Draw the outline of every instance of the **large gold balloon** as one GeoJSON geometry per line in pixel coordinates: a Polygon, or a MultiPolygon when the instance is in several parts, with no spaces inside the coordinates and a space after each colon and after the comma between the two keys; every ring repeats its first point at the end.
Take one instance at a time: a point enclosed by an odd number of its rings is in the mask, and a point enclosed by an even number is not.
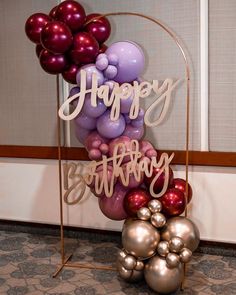
{"type": "Polygon", "coordinates": [[[173,237],[178,237],[182,239],[184,243],[184,247],[185,247],[189,249],[193,252],[198,246],[200,239],[200,234],[198,229],[196,225],[189,219],[184,217],[178,216],[179,217],[174,217],[169,219],[166,224],[163,228],[161,235],[161,239],[166,241],[170,241],[173,237]]]}
{"type": "Polygon", "coordinates": [[[138,220],[134,220],[128,223],[123,227],[122,236],[122,243],[125,251],[139,259],[145,259],[151,256],[155,253],[158,243],[160,239],[160,235],[156,228],[146,221],[138,220]]]}
{"type": "Polygon", "coordinates": [[[144,272],[144,276],[146,281],[150,288],[159,293],[166,294],[168,294],[174,292],[178,290],[184,277],[184,273],[183,264],[179,263],[178,267],[173,268],[169,268],[167,265],[165,258],[163,258],[159,256],[154,256],[149,260],[145,266],[144,272]]]}

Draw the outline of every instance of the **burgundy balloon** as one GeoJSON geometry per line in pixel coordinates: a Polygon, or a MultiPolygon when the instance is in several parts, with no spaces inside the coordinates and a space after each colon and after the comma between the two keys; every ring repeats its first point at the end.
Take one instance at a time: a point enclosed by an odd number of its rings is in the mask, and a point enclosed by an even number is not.
{"type": "Polygon", "coordinates": [[[86,21],[87,25],[85,25],[85,31],[86,31],[95,37],[96,40],[101,44],[105,42],[109,37],[111,32],[111,27],[110,23],[106,17],[96,18],[97,17],[101,15],[99,14],[94,13],[87,16],[86,21]]]}
{"type": "Polygon", "coordinates": [[[41,44],[37,44],[35,49],[38,59],[41,53],[43,49],[44,50],[43,46],[41,44]]]}
{"type": "Polygon", "coordinates": [[[54,7],[50,10],[49,15],[52,19],[56,19],[56,13],[58,6],[58,5],[54,7]]]}
{"type": "Polygon", "coordinates": [[[35,13],[28,18],[25,24],[25,30],[26,34],[31,41],[37,44],[40,44],[40,35],[42,30],[45,26],[45,25],[51,21],[50,17],[47,15],[43,13],[35,13]]]}
{"type": "Polygon", "coordinates": [[[56,19],[61,21],[63,22],[74,32],[78,31],[83,25],[85,23],[86,17],[85,11],[82,5],[75,1],[69,0],[67,0],[58,5],[55,15],[56,19]]]}
{"type": "Polygon", "coordinates": [[[137,212],[141,207],[145,207],[152,198],[151,197],[151,196],[147,190],[140,188],[135,188],[130,190],[129,190],[124,199],[124,206],[125,210],[130,217],[135,217],[137,212]]]}
{"type": "Polygon", "coordinates": [[[164,195],[158,199],[162,204],[162,213],[163,213],[169,217],[173,216],[177,216],[183,213],[185,209],[186,205],[186,203],[185,196],[183,192],[175,188],[169,188],[164,195]]]}
{"type": "Polygon", "coordinates": [[[97,55],[98,55],[99,49],[99,45],[95,38],[88,33],[86,32],[80,32],[75,35],[74,34],[74,39],[72,48],[70,51],[70,56],[72,61],[76,64],[86,64],[94,62],[97,55]]]}
{"type": "Polygon", "coordinates": [[[65,70],[62,74],[63,77],[65,81],[67,81],[69,83],[73,84],[77,84],[76,79],[76,75],[79,69],[79,66],[75,65],[76,64],[71,64],[68,69],[65,70]]]}
{"type": "MultiPolygon", "coordinates": [[[[164,184],[165,178],[165,174],[166,173],[162,172],[156,181],[153,188],[155,193],[159,193],[162,191],[164,184]]],[[[150,185],[155,176],[157,175],[160,170],[160,168],[154,168],[153,173],[151,177],[145,177],[145,183],[148,188],[149,188],[150,185]]],[[[173,182],[173,171],[169,166],[169,179],[168,186],[171,186],[173,182]]]]}
{"type": "Polygon", "coordinates": [[[65,56],[61,54],[60,55],[56,55],[52,53],[45,49],[41,52],[40,57],[40,59],[39,57],[41,67],[48,73],[51,74],[58,74],[63,72],[67,66],[67,61],[65,56]]]}
{"type": "Polygon", "coordinates": [[[102,53],[104,53],[108,47],[106,44],[101,44],[99,50],[99,54],[102,53]]]}
{"type": "Polygon", "coordinates": [[[42,30],[40,38],[41,38],[41,43],[45,49],[46,49],[56,54],[61,54],[65,52],[69,49],[73,42],[73,37],[71,32],[69,28],[63,23],[59,21],[53,21],[49,23],[42,29],[42,30]]]}
{"type": "MultiPolygon", "coordinates": [[[[186,181],[184,179],[178,178],[174,178],[173,180],[172,187],[177,189],[181,191],[185,194],[186,190],[186,181]]],[[[187,199],[188,203],[191,201],[192,197],[192,189],[189,183],[188,184],[188,194],[187,199]]]]}

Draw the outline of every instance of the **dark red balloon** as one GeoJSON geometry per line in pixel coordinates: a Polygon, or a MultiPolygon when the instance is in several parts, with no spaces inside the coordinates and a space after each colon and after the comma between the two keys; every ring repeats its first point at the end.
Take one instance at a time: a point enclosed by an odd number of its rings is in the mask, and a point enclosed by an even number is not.
{"type": "Polygon", "coordinates": [[[52,21],[51,20],[49,16],[43,13],[35,13],[28,18],[25,24],[25,30],[26,34],[31,41],[37,44],[40,44],[40,34],[42,30],[48,22],[52,21]]]}
{"type": "Polygon", "coordinates": [[[69,0],[67,0],[58,5],[55,15],[56,19],[61,21],[63,22],[74,32],[78,31],[83,25],[85,23],[86,17],[85,11],[82,5],[75,1],[69,0]]]}
{"type": "Polygon", "coordinates": [[[73,42],[73,37],[71,32],[69,28],[63,23],[59,21],[53,21],[49,23],[43,28],[43,29],[41,33],[41,43],[45,49],[46,49],[56,54],[61,54],[65,52],[69,49],[73,42]]]}
{"type": "Polygon", "coordinates": [[[167,216],[169,217],[172,216],[177,216],[183,213],[186,207],[186,203],[185,196],[183,192],[179,190],[174,188],[171,188],[166,191],[166,193],[161,197],[157,199],[162,203],[162,213],[167,216]]]}
{"type": "MultiPolygon", "coordinates": [[[[178,178],[174,178],[176,179],[173,179],[172,187],[177,189],[181,191],[185,194],[186,190],[186,181],[184,179],[178,178]]],[[[187,199],[188,203],[191,201],[192,197],[192,189],[189,183],[188,184],[188,194],[187,199]]]]}
{"type": "Polygon", "coordinates": [[[41,44],[37,44],[35,50],[38,57],[38,59],[40,55],[43,49],[44,49],[42,45],[41,44]]]}
{"type": "Polygon", "coordinates": [[[56,13],[58,6],[58,5],[54,7],[50,10],[49,15],[52,19],[56,19],[56,13]]]}
{"type": "Polygon", "coordinates": [[[97,17],[101,15],[99,14],[91,14],[87,16],[86,21],[87,25],[85,25],[85,31],[86,31],[95,37],[96,40],[101,44],[105,42],[109,37],[111,32],[111,27],[110,23],[106,17],[96,18],[97,17]],[[92,20],[91,21],[91,22],[88,21],[92,20]]]}
{"type": "Polygon", "coordinates": [[[71,66],[63,72],[62,75],[64,79],[65,80],[70,83],[73,84],[77,84],[76,79],[76,75],[79,69],[79,66],[74,64],[71,64],[73,65],[69,65],[71,66]]]}
{"type": "MultiPolygon", "coordinates": [[[[156,181],[154,185],[154,191],[156,194],[162,191],[164,185],[165,177],[165,172],[162,172],[161,174],[156,181]]],[[[153,173],[151,177],[145,177],[145,183],[148,188],[156,175],[157,175],[160,170],[160,168],[154,168],[153,173]]],[[[168,186],[171,186],[173,182],[173,171],[169,166],[169,179],[168,186]]]]}
{"type": "Polygon", "coordinates": [[[141,207],[145,207],[150,200],[152,199],[151,196],[147,190],[140,188],[136,188],[129,190],[125,197],[124,202],[124,206],[125,210],[130,217],[135,217],[137,212],[141,207]]]}
{"type": "Polygon", "coordinates": [[[67,61],[65,56],[61,54],[60,55],[56,55],[52,53],[45,49],[41,52],[41,53],[39,58],[41,67],[48,73],[51,74],[58,74],[63,72],[66,68],[68,66],[67,61]]]}
{"type": "Polygon", "coordinates": [[[72,48],[70,51],[70,57],[73,62],[78,65],[91,63],[95,61],[96,56],[98,55],[99,49],[99,45],[95,38],[88,33],[86,32],[80,32],[75,35],[74,34],[74,39],[72,48]]]}
{"type": "Polygon", "coordinates": [[[101,44],[99,50],[99,54],[102,53],[104,53],[108,47],[106,44],[101,44]]]}

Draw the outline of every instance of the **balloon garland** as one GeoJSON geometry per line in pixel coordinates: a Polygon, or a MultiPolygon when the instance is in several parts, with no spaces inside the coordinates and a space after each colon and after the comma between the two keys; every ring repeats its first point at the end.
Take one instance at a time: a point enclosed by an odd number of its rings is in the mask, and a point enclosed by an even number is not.
{"type": "Polygon", "coordinates": [[[98,199],[99,207],[104,215],[113,220],[125,220],[122,232],[122,241],[123,249],[119,251],[117,258],[117,269],[120,276],[125,280],[131,282],[136,282],[144,278],[149,286],[156,292],[168,294],[176,291],[180,286],[184,276],[184,264],[190,261],[192,253],[197,247],[200,239],[199,231],[194,223],[186,217],[180,216],[185,210],[192,197],[192,188],[184,179],[174,178],[174,174],[170,166],[165,172],[157,165],[152,168],[153,158],[157,164],[161,157],[151,143],[143,138],[145,134],[144,111],[141,107],[136,115],[131,116],[135,94],[133,90],[128,94],[129,83],[139,83],[145,64],[144,53],[139,45],[131,41],[122,41],[114,43],[109,46],[105,44],[111,33],[111,27],[107,18],[96,13],[87,15],[81,4],[72,0],[67,0],[56,6],[47,15],[43,13],[35,13],[28,18],[25,25],[25,32],[29,39],[36,44],[36,52],[41,66],[48,74],[62,74],[63,80],[77,85],[70,90],[69,99],[78,94],[78,98],[71,103],[71,108],[77,108],[81,103],[81,110],[74,120],[76,137],[87,149],[89,158],[97,163],[105,158],[119,157],[120,172],[116,176],[114,159],[109,162],[106,168],[106,179],[104,180],[104,165],[97,165],[94,175],[87,183],[91,191],[98,199]],[[108,101],[97,97],[95,104],[91,93],[87,93],[82,103],[79,94],[84,84],[88,90],[92,87],[95,76],[98,88],[105,84],[111,97],[115,88],[121,85],[120,90],[125,98],[120,100],[119,113],[115,113],[108,101]],[[111,197],[104,186],[98,186],[105,181],[113,184],[111,197]],[[135,142],[139,157],[134,162],[133,155],[135,142]],[[140,170],[140,166],[145,166],[151,173],[140,170]],[[154,197],[151,191],[160,195],[158,199],[154,197]]]}

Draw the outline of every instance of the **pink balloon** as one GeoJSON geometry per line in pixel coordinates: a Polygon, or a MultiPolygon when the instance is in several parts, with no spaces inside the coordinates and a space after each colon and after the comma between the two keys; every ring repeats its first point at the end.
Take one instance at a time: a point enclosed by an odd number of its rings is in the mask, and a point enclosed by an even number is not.
{"type": "MultiPolygon", "coordinates": [[[[125,148],[125,151],[128,152],[131,150],[131,144],[130,146],[131,139],[128,137],[123,135],[119,137],[110,141],[109,146],[109,156],[111,156],[111,158],[114,154],[114,152],[116,145],[121,144],[123,144],[125,148]]],[[[125,156],[122,162],[123,163],[130,161],[130,156],[125,156]]],[[[122,147],[120,147],[119,149],[118,147],[117,153],[118,155],[122,153],[122,147]]]]}
{"type": "Polygon", "coordinates": [[[115,220],[123,220],[127,218],[128,216],[126,212],[125,211],[123,204],[125,196],[128,190],[119,184],[116,184],[114,190],[113,196],[109,198],[105,196],[102,196],[99,200],[99,206],[104,215],[110,219],[115,220]]]}
{"type": "Polygon", "coordinates": [[[99,135],[97,131],[92,131],[87,137],[84,142],[84,144],[89,154],[88,155],[91,160],[100,160],[102,157],[102,155],[106,155],[108,153],[109,147],[108,149],[107,139],[99,135]]]}
{"type": "MultiPolygon", "coordinates": [[[[134,173],[130,173],[129,176],[129,182],[127,186],[123,184],[120,177],[119,178],[119,183],[125,187],[130,189],[133,188],[139,187],[143,182],[144,178],[144,174],[142,171],[140,181],[137,181],[135,178],[134,173]]],[[[124,175],[126,179],[127,173],[127,163],[126,163],[121,166],[124,172],[124,175]]]]}
{"type": "Polygon", "coordinates": [[[143,155],[144,156],[145,156],[149,158],[153,157],[157,157],[157,152],[156,150],[150,142],[146,140],[142,140],[140,143],[140,151],[143,155]]]}

